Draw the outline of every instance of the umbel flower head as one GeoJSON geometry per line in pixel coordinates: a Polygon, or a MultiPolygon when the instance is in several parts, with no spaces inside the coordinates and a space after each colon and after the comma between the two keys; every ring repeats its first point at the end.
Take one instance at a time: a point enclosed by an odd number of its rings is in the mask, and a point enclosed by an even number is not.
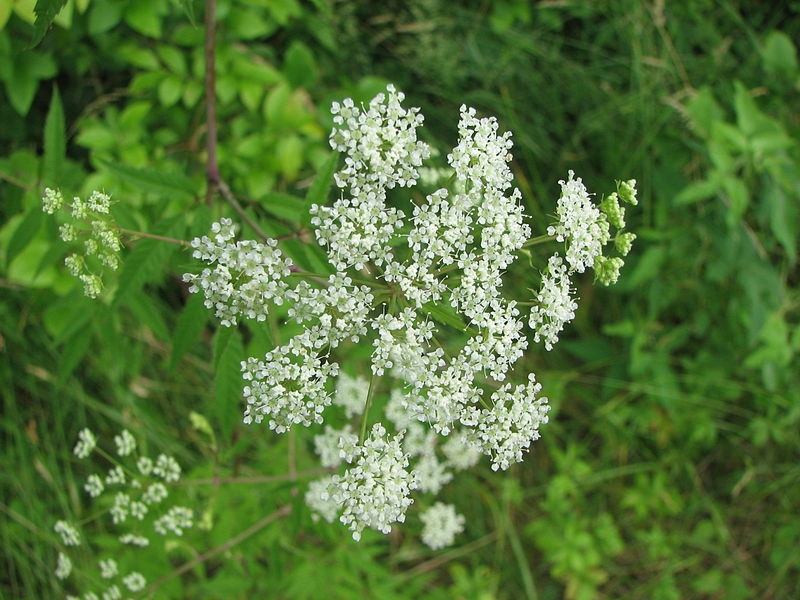
{"type": "MultiPolygon", "coordinates": [[[[637,204],[634,180],[617,183],[617,190],[596,204],[583,182],[570,171],[556,203],[554,222],[546,225],[547,233],[533,239],[511,168],[513,139],[493,117],[479,117],[475,108],[461,106],[457,143],[447,157],[448,186],[414,197],[409,215],[393,205],[394,198],[408,198],[431,151],[417,133],[424,121],[419,109],[403,107],[404,95],[391,86],[363,107],[348,99],[332,105],[334,125],[329,145],[343,156],[343,168],[333,177],[340,191],[333,203],[310,207],[316,239],[337,273],[328,276],[306,273],[282,255],[277,242],[233,242],[235,231],[229,219],[213,224],[211,235],[192,240],[195,256],[207,265],[201,273],[185,275],[192,292],[202,293],[226,327],[234,325],[239,317],[263,321],[273,305],[288,304],[288,319],[302,326],[301,332],[263,356],[243,360],[245,423],[265,423],[279,434],[295,426],[322,426],[331,410],[349,423],[343,428],[326,427],[313,443],[324,466],[341,471],[312,484],[305,498],[318,519],[340,519],[358,539],[366,527],[385,533],[403,519],[414,493],[436,495],[453,479],[453,472],[473,466],[485,454],[496,471],[521,461],[547,422],[549,405],[532,373],[522,386],[510,382],[527,377],[517,365],[529,346],[528,323],[533,341],[551,349],[577,309],[573,277],[591,268],[600,284],[613,283],[634,239],[625,231],[624,204],[637,204]],[[564,246],[545,261],[535,299],[521,302],[505,297],[502,280],[522,249],[550,241],[564,246]],[[370,378],[341,374],[338,361],[349,353],[341,345],[360,342],[370,336],[372,348],[370,378]],[[370,406],[385,377],[393,380],[385,421],[370,406]]],[[[464,522],[448,509],[436,505],[426,516],[427,544],[437,548],[451,541],[464,522]]]]}

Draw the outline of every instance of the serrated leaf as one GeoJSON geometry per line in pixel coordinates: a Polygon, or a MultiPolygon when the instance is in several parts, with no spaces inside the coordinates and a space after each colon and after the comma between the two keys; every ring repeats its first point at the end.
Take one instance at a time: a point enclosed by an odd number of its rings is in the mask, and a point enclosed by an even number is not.
{"type": "Polygon", "coordinates": [[[229,438],[235,422],[241,413],[240,405],[242,386],[241,368],[240,364],[243,359],[243,349],[241,337],[237,329],[229,328],[229,334],[225,336],[227,342],[220,350],[216,363],[214,386],[214,397],[212,414],[214,414],[225,437],[229,438]]]}
{"type": "Polygon", "coordinates": [[[334,179],[334,174],[337,168],[339,157],[338,153],[333,152],[323,164],[308,191],[305,198],[304,211],[305,209],[304,222],[307,224],[310,220],[309,208],[315,204],[321,206],[326,204],[334,179]]]}
{"type": "Polygon", "coordinates": [[[17,227],[12,235],[6,250],[6,264],[10,265],[14,258],[25,248],[38,232],[43,220],[43,212],[39,206],[32,206],[17,227]]]}
{"type": "Polygon", "coordinates": [[[34,10],[36,17],[34,25],[33,37],[31,43],[31,47],[36,46],[43,38],[55,18],[65,5],[68,0],[37,0],[34,10]]]}
{"type": "Polygon", "coordinates": [[[173,172],[169,173],[152,169],[141,169],[113,163],[102,159],[101,164],[123,179],[144,190],[167,195],[178,194],[183,196],[194,197],[196,193],[195,187],[191,179],[182,174],[173,172]]]}
{"type": "Polygon", "coordinates": [[[182,357],[191,347],[199,337],[206,325],[208,316],[207,310],[204,305],[204,297],[200,294],[192,294],[187,301],[177,320],[172,340],[172,351],[170,363],[170,368],[174,369],[182,357]]]}
{"type": "Polygon", "coordinates": [[[62,103],[59,95],[58,88],[54,85],[49,109],[46,117],[44,135],[43,179],[45,183],[57,186],[60,180],[66,153],[66,142],[65,121],[62,103]]]}
{"type": "Polygon", "coordinates": [[[125,304],[131,311],[138,321],[149,329],[160,339],[164,341],[169,340],[169,333],[167,325],[154,302],[148,295],[138,291],[129,295],[125,300],[125,304]]]}
{"type": "MultiPolygon", "coordinates": [[[[167,242],[153,239],[142,239],[136,242],[132,250],[123,258],[118,287],[113,302],[116,306],[128,295],[139,290],[144,284],[157,278],[163,271],[169,258],[176,251],[176,246],[167,242]]],[[[168,229],[167,234],[177,235],[178,228],[173,220],[171,225],[168,229]]]]}
{"type": "Polygon", "coordinates": [[[467,331],[467,326],[459,315],[448,305],[436,304],[432,303],[427,303],[422,306],[423,311],[437,321],[445,325],[456,328],[460,331],[467,331]]]}
{"type": "Polygon", "coordinates": [[[792,264],[797,260],[797,233],[799,223],[797,205],[788,200],[785,193],[776,184],[772,183],[766,189],[766,198],[770,212],[770,226],[775,237],[784,248],[792,264]]]}
{"type": "Polygon", "coordinates": [[[92,337],[91,327],[87,325],[78,331],[68,339],[59,353],[58,368],[58,377],[62,381],[69,377],[89,350],[92,337]]]}

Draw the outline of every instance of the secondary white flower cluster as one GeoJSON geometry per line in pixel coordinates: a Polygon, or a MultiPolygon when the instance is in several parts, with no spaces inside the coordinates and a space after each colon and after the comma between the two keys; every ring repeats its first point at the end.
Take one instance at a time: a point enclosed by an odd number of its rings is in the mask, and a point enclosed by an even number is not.
{"type": "MultiPolygon", "coordinates": [[[[139,452],[136,438],[126,429],[113,437],[117,458],[106,452],[98,451],[99,455],[113,464],[105,473],[91,473],[87,478],[83,488],[93,501],[107,494],[105,503],[113,530],[117,531],[121,548],[141,549],[150,545],[149,531],[161,536],[182,536],[185,530],[194,526],[194,511],[186,506],[170,505],[166,501],[169,495],[168,485],[178,482],[181,475],[181,467],[173,457],[162,453],[155,460],[139,452]]],[[[106,557],[98,561],[99,575],[107,587],[100,592],[86,591],[82,598],[122,598],[122,590],[139,593],[148,585],[145,576],[137,571],[122,573],[115,559],[106,557]]],[[[60,519],[53,528],[64,547],[82,546],[85,538],[91,552],[91,535],[83,535],[75,525],[60,519]]],[[[73,453],[80,459],[87,459],[97,447],[97,437],[88,429],[82,429],[73,453]]],[[[55,571],[56,578],[67,580],[73,572],[72,558],[62,550],[58,556],[55,571]]],[[[81,581],[97,579],[95,577],[81,577],[81,581]]],[[[104,546],[103,553],[109,549],[104,546]]]]}
{"type": "Polygon", "coordinates": [[[637,204],[635,179],[617,183],[617,191],[604,198],[597,207],[593,202],[581,178],[574,178],[574,173],[569,171],[567,181],[560,181],[561,193],[557,203],[557,223],[548,227],[548,233],[558,241],[566,243],[565,261],[558,252],[550,257],[547,268],[542,274],[541,286],[533,304],[529,322],[536,342],[543,341],[547,350],[551,350],[565,324],[573,319],[577,308],[571,276],[575,273],[583,273],[589,266],[594,270],[596,279],[605,286],[617,282],[620,270],[636,236],[625,231],[625,210],[620,201],[633,205],[637,204]],[[611,226],[617,230],[613,245],[620,256],[603,256],[604,247],[611,239],[611,226]]]}
{"type": "Polygon", "coordinates": [[[365,526],[388,534],[395,522],[404,522],[406,510],[413,502],[409,494],[417,485],[414,473],[407,470],[409,460],[402,448],[403,433],[391,437],[380,423],[376,423],[372,428],[370,435],[362,444],[355,447],[349,466],[342,475],[333,475],[326,493],[341,510],[340,521],[351,529],[354,540],[358,541],[365,526]]]}
{"type": "Polygon", "coordinates": [[[111,197],[103,192],[93,191],[85,201],[76,195],[71,202],[66,203],[61,191],[46,188],[42,198],[42,208],[44,212],[52,215],[59,213],[64,222],[59,226],[59,234],[63,242],[75,245],[83,241],[81,252],[73,252],[66,257],[65,264],[69,272],[83,284],[85,294],[91,298],[97,298],[103,289],[102,274],[103,268],[113,271],[118,269],[121,245],[117,229],[113,219],[110,215],[111,197]]]}
{"type": "Polygon", "coordinates": [[[182,278],[190,284],[189,291],[193,293],[202,292],[205,298],[204,305],[213,310],[224,326],[236,325],[238,316],[242,316],[260,321],[266,320],[269,303],[282,304],[288,287],[284,279],[290,275],[291,261],[283,256],[275,240],[261,243],[250,240],[233,242],[237,228],[230,219],[224,218],[212,224],[211,229],[212,237],[204,236],[192,240],[193,257],[213,266],[205,269],[199,274],[185,273],[182,278]]]}
{"type": "Polygon", "coordinates": [[[456,536],[464,530],[465,518],[457,513],[453,505],[437,502],[432,507],[421,513],[420,518],[423,524],[423,530],[421,536],[422,541],[432,549],[437,550],[452,545],[456,536]]]}

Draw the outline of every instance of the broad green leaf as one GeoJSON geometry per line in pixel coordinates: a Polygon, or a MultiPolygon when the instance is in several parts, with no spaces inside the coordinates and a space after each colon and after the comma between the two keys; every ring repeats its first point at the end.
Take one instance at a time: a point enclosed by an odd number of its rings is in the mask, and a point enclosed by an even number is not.
{"type": "Polygon", "coordinates": [[[130,292],[125,299],[125,304],[131,311],[138,321],[151,330],[156,337],[163,341],[168,341],[170,337],[167,325],[154,302],[149,296],[141,291],[130,292]]]}
{"type": "Polygon", "coordinates": [[[679,205],[684,205],[691,204],[714,197],[719,190],[720,186],[718,178],[712,175],[710,179],[690,183],[677,194],[673,200],[674,204],[679,205]]]}
{"type": "Polygon", "coordinates": [[[743,216],[747,208],[749,201],[749,192],[746,186],[742,180],[735,177],[730,176],[723,179],[722,183],[728,199],[730,203],[731,214],[738,220],[743,216]]]}
{"type": "Polygon", "coordinates": [[[43,175],[44,183],[56,186],[60,181],[66,154],[66,131],[64,113],[58,90],[54,85],[49,110],[45,121],[44,140],[43,175]]]}
{"type": "Polygon", "coordinates": [[[717,102],[710,88],[703,86],[697,93],[687,104],[687,112],[691,124],[701,137],[709,137],[713,123],[724,120],[724,112],[717,102]]]}
{"type": "Polygon", "coordinates": [[[168,196],[177,194],[183,196],[194,197],[196,193],[195,187],[191,179],[185,175],[173,172],[169,173],[152,169],[141,169],[101,160],[102,165],[133,185],[143,190],[162,194],[168,196]]]}
{"type": "Polygon", "coordinates": [[[68,378],[79,364],[88,351],[92,340],[92,334],[91,325],[87,325],[79,330],[65,342],[62,349],[58,354],[58,378],[63,381],[68,378]]]}
{"type": "Polygon", "coordinates": [[[770,75],[777,78],[781,78],[790,79],[797,76],[798,64],[797,51],[794,44],[789,36],[780,31],[772,31],[767,35],[761,52],[765,70],[770,75]]]}
{"type": "Polygon", "coordinates": [[[98,2],[96,1],[91,3],[91,9],[89,15],[88,28],[90,35],[95,35],[103,33],[111,29],[120,22],[124,8],[124,2],[104,1],[98,2]]]}
{"type": "Polygon", "coordinates": [[[457,329],[460,331],[467,331],[468,328],[458,313],[448,305],[444,304],[427,303],[422,306],[423,311],[437,321],[441,323],[457,329]]]}
{"type": "Polygon", "coordinates": [[[161,3],[156,0],[131,0],[128,5],[125,14],[125,21],[135,30],[143,35],[158,39],[161,38],[162,31],[160,14],[162,13],[161,3]]]}
{"type": "Polygon", "coordinates": [[[11,237],[6,250],[6,265],[10,265],[13,260],[28,244],[35,236],[39,230],[43,221],[43,213],[40,206],[35,205],[30,208],[25,216],[19,224],[11,237]]]}
{"type": "Polygon", "coordinates": [[[303,43],[299,41],[294,41],[289,47],[285,55],[283,71],[291,85],[295,87],[303,87],[308,88],[312,86],[317,77],[317,65],[313,54],[309,48],[303,43]]]}
{"type": "Polygon", "coordinates": [[[270,192],[261,200],[260,204],[264,209],[280,219],[296,224],[302,223],[304,219],[305,205],[303,201],[296,197],[291,195],[279,192],[270,192]]]}
{"type": "Polygon", "coordinates": [[[175,330],[172,339],[172,351],[169,368],[174,369],[184,354],[196,343],[207,323],[208,313],[204,305],[204,298],[202,294],[191,294],[188,299],[176,322],[175,330]]]}
{"type": "Polygon", "coordinates": [[[312,184],[309,188],[305,198],[304,209],[306,213],[304,216],[304,223],[310,222],[310,215],[308,211],[313,204],[324,206],[327,202],[329,193],[333,183],[334,177],[338,164],[339,154],[334,151],[321,166],[312,184]]]}
{"type": "Polygon", "coordinates": [[[158,98],[163,107],[168,107],[172,106],[180,99],[183,92],[183,87],[181,79],[179,77],[170,74],[162,79],[158,87],[158,98]]]}
{"type": "Polygon", "coordinates": [[[773,233],[778,241],[784,248],[792,264],[797,260],[797,236],[800,225],[800,217],[796,203],[789,200],[784,192],[777,184],[771,182],[766,186],[765,195],[765,200],[769,208],[770,224],[773,233]]]}
{"type": "Polygon", "coordinates": [[[303,154],[304,146],[302,140],[296,135],[288,135],[281,138],[278,143],[276,150],[278,157],[278,161],[282,172],[287,179],[292,180],[296,179],[300,168],[303,163],[303,154]]]}
{"type": "Polygon", "coordinates": [[[220,425],[225,438],[229,438],[235,422],[241,417],[242,411],[241,405],[242,389],[241,362],[245,357],[240,333],[232,327],[223,348],[220,348],[215,370],[213,414],[220,425]]]}
{"type": "Polygon", "coordinates": [[[31,42],[31,46],[36,46],[43,38],[55,18],[65,5],[68,0],[37,0],[34,10],[36,17],[34,25],[33,37],[31,42]]]}

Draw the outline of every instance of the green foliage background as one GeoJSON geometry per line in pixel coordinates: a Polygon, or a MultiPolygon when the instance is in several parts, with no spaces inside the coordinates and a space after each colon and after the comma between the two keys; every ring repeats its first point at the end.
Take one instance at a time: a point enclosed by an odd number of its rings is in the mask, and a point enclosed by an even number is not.
{"type": "MultiPolygon", "coordinates": [[[[553,353],[532,346],[525,359],[554,405],[551,421],[527,461],[505,473],[493,474],[486,465],[456,479],[441,494],[467,515],[468,529],[452,550],[432,554],[418,542],[418,516],[388,537],[369,535],[356,545],[339,525],[313,524],[291,483],[187,487],[186,497],[202,506],[207,524],[165,555],[154,552],[138,570],[160,573],[235,535],[286,501],[297,505],[292,515],[161,589],[160,596],[196,598],[800,598],[800,299],[797,264],[800,223],[800,72],[796,47],[800,34],[799,2],[589,0],[528,2],[279,0],[219,1],[217,58],[221,172],[267,233],[301,229],[315,174],[330,167],[328,102],[349,95],[365,101],[391,80],[426,114],[428,140],[444,154],[455,143],[458,106],[467,102],[514,131],[515,173],[537,231],[544,228],[556,202],[557,182],[571,167],[594,189],[609,189],[614,178],[637,178],[641,204],[628,218],[639,238],[618,286],[600,290],[581,280],[579,315],[553,353]]],[[[0,391],[2,399],[2,560],[0,591],[8,598],[59,598],[52,523],[64,515],[84,516],[80,488],[85,469],[70,453],[78,429],[88,425],[107,439],[126,425],[151,448],[174,452],[192,477],[285,474],[288,438],[240,425],[238,362],[295,333],[278,315],[270,327],[221,330],[179,280],[189,255],[149,239],[132,244],[102,301],[89,302],[62,268],[66,249],[40,211],[40,190],[55,184],[71,195],[104,188],[118,200],[114,216],[123,227],[189,238],[230,210],[219,200],[205,204],[202,2],[157,0],[69,0],[42,41],[34,46],[34,0],[0,0],[0,391]]],[[[319,254],[296,241],[286,247],[299,265],[324,270],[319,254]]],[[[294,439],[298,469],[314,468],[310,431],[294,439]]],[[[509,287],[533,267],[523,256],[508,277],[509,287]]]]}

